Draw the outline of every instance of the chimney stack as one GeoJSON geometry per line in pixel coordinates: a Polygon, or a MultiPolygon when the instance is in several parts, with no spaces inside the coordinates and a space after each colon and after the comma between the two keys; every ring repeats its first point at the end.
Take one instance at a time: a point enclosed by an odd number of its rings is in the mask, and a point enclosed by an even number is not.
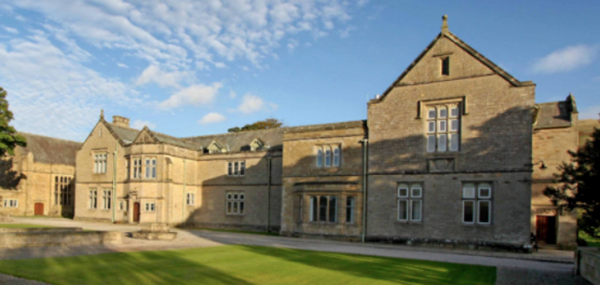
{"type": "Polygon", "coordinates": [[[120,116],[115,116],[117,115],[113,116],[113,124],[118,126],[123,127],[129,128],[129,123],[131,121],[127,118],[120,116]]]}

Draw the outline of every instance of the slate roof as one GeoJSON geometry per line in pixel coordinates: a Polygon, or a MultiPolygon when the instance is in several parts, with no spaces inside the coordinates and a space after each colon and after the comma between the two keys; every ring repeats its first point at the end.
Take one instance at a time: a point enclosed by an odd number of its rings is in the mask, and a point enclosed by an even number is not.
{"type": "Polygon", "coordinates": [[[534,128],[536,129],[559,128],[572,126],[571,115],[564,100],[559,102],[553,102],[537,104],[538,109],[539,107],[537,118],[535,118],[535,123],[534,128]]]}
{"type": "Polygon", "coordinates": [[[112,130],[118,138],[119,139],[126,145],[132,143],[137,137],[140,131],[136,129],[123,127],[110,123],[106,122],[107,128],[112,129],[112,130]]]}
{"type": "Polygon", "coordinates": [[[347,129],[358,128],[362,128],[366,129],[367,125],[367,120],[360,120],[358,121],[352,121],[326,124],[310,125],[294,127],[287,128],[286,133],[299,133],[306,132],[334,130],[347,129]]]}
{"type": "Polygon", "coordinates": [[[203,147],[206,149],[213,141],[217,141],[222,146],[228,148],[228,152],[237,152],[250,150],[250,145],[256,137],[265,143],[265,146],[269,146],[271,151],[282,150],[282,144],[284,131],[289,128],[278,128],[276,129],[261,130],[222,134],[190,137],[183,138],[181,139],[203,147]]]}
{"type": "Polygon", "coordinates": [[[73,141],[27,133],[20,132],[19,134],[25,137],[27,141],[27,147],[19,147],[19,148],[23,154],[33,153],[34,161],[41,163],[70,165],[75,166],[76,160],[76,153],[83,143],[73,141]]]}

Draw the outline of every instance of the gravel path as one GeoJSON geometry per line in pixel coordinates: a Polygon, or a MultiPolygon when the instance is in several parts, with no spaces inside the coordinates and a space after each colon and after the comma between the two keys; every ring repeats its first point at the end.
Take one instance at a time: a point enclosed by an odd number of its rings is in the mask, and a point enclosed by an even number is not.
{"type": "MultiPolygon", "coordinates": [[[[572,275],[573,265],[573,253],[562,251],[542,251],[536,254],[524,254],[488,252],[411,247],[379,244],[363,244],[322,240],[315,240],[248,234],[207,231],[203,230],[173,229],[179,233],[177,239],[173,241],[153,241],[124,238],[122,245],[96,245],[72,247],[30,248],[0,250],[0,259],[19,259],[66,256],[87,255],[115,252],[159,250],[167,250],[226,245],[253,245],[356,254],[422,260],[436,261],[497,267],[497,285],[544,284],[588,284],[582,278],[572,275]]],[[[132,225],[114,225],[110,224],[75,221],[63,219],[49,219],[17,218],[14,222],[69,227],[81,227],[85,229],[120,231],[125,233],[140,230],[140,226],[132,225]]],[[[0,285],[2,280],[0,276],[0,285]]]]}

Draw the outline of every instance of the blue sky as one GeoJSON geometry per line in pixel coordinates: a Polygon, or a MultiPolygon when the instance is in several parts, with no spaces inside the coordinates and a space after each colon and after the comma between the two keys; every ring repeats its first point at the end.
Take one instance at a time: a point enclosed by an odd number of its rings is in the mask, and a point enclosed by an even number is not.
{"type": "Polygon", "coordinates": [[[9,92],[9,102],[15,115],[14,125],[18,130],[81,141],[85,139],[98,118],[101,107],[107,116],[120,115],[130,118],[132,126],[140,128],[146,125],[157,131],[180,137],[227,132],[228,128],[271,117],[282,120],[290,126],[366,119],[366,102],[386,89],[439,33],[442,15],[448,14],[450,31],[520,80],[536,82],[536,102],[563,100],[571,91],[577,98],[581,118],[598,118],[600,100],[599,63],[599,1],[581,1],[576,5],[567,1],[459,1],[275,0],[251,1],[244,0],[168,1],[117,0],[61,1],[8,0],[0,2],[0,85],[9,92]]]}

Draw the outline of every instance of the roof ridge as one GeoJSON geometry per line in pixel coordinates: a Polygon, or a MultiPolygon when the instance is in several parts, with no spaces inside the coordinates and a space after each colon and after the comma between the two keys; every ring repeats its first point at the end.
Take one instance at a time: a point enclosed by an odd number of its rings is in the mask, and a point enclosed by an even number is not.
{"type": "Polygon", "coordinates": [[[115,126],[117,127],[126,129],[136,131],[140,131],[142,130],[131,128],[132,127],[127,127],[112,123],[104,121],[107,122],[105,123],[112,125],[110,126],[115,126]]]}
{"type": "Polygon", "coordinates": [[[186,137],[178,138],[185,140],[189,139],[204,138],[218,136],[237,135],[237,134],[248,133],[263,132],[270,131],[283,130],[288,129],[294,127],[278,127],[280,128],[263,129],[257,130],[243,131],[237,132],[216,134],[208,135],[194,136],[190,137],[186,137]]]}
{"type": "Polygon", "coordinates": [[[70,142],[80,144],[82,144],[82,142],[75,141],[61,138],[54,137],[42,135],[25,132],[19,131],[15,132],[18,134],[23,134],[30,135],[47,138],[64,141],[66,142],[70,142]]]}

